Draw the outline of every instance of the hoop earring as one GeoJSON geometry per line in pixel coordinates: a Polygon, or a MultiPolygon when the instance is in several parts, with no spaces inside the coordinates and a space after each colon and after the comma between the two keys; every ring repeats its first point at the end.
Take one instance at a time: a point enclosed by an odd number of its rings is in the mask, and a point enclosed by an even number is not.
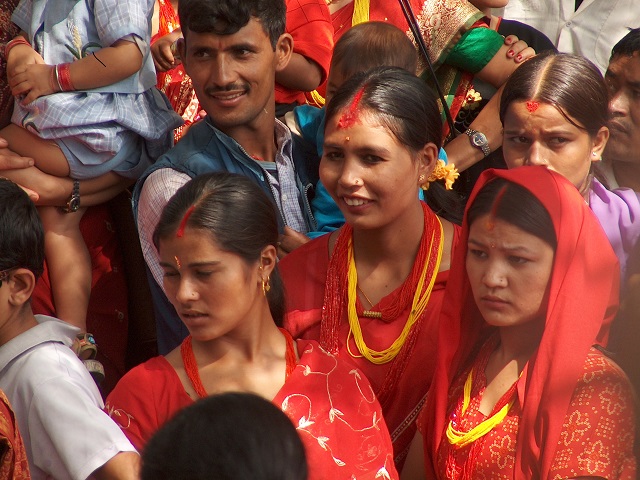
{"type": "Polygon", "coordinates": [[[271,288],[270,281],[270,277],[268,276],[266,281],[262,280],[262,285],[263,293],[265,297],[267,296],[267,292],[269,292],[271,288]]]}

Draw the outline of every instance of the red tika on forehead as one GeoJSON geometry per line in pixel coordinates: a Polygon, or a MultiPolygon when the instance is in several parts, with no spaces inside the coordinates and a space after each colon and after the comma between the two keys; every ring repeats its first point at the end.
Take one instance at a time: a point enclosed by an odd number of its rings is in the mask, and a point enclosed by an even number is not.
{"type": "Polygon", "coordinates": [[[526,102],[526,107],[529,112],[532,113],[534,112],[539,108],[540,104],[539,102],[531,100],[530,100],[526,102]]]}
{"type": "Polygon", "coordinates": [[[341,116],[338,122],[337,127],[340,129],[350,128],[357,122],[359,113],[359,104],[363,95],[365,86],[363,85],[359,91],[355,95],[351,103],[346,110],[341,116]]]}
{"type": "Polygon", "coordinates": [[[195,205],[191,205],[186,211],[179,225],[176,235],[177,239],[183,237],[186,224],[189,218],[193,212],[195,208],[195,205]]]}

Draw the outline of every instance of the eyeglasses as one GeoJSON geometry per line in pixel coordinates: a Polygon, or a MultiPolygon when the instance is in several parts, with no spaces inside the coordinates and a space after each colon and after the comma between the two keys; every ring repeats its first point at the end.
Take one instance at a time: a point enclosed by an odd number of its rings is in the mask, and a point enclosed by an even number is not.
{"type": "Polygon", "coordinates": [[[10,278],[11,271],[15,269],[16,268],[9,268],[0,272],[0,287],[2,287],[2,282],[8,280],[9,276],[10,278]]]}

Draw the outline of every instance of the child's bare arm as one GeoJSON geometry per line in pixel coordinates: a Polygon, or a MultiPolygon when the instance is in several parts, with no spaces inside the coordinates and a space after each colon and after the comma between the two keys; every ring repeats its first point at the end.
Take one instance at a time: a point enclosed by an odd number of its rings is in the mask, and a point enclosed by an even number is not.
{"type": "MultiPolygon", "coordinates": [[[[115,42],[112,46],[104,48],[75,62],[71,63],[69,69],[70,81],[75,90],[86,90],[113,84],[130,76],[138,71],[142,64],[142,54],[136,43],[122,39],[115,42]]],[[[13,75],[9,75],[9,83],[14,96],[24,95],[23,104],[27,104],[42,96],[57,92],[58,87],[53,70],[56,66],[24,62],[14,68],[13,75]]],[[[10,51],[10,55],[20,48],[26,51],[26,46],[20,45],[15,47],[10,51]]]]}
{"type": "Polygon", "coordinates": [[[293,52],[290,62],[283,70],[276,72],[276,82],[285,87],[290,89],[308,92],[313,90],[319,86],[322,79],[322,69],[317,63],[297,53],[293,52]]]}

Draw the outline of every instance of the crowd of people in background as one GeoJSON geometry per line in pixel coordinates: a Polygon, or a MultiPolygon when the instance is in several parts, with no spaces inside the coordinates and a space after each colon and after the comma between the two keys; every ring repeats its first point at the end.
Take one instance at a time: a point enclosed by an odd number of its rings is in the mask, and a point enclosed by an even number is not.
{"type": "Polygon", "coordinates": [[[510,0],[95,0],[89,1],[7,0],[0,10],[0,479],[361,479],[636,479],[640,442],[636,433],[640,368],[640,6],[633,0],[510,0]]]}

